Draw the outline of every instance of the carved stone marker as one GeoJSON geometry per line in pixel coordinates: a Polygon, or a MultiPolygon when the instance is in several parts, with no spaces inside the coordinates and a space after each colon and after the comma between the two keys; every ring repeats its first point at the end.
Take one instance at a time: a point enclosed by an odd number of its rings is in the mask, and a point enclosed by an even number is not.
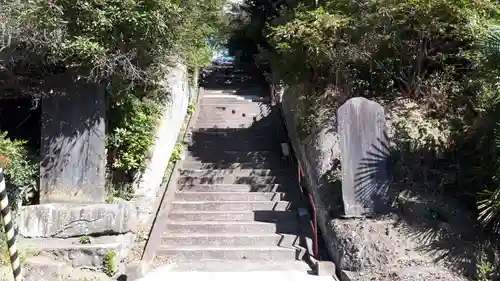
{"type": "Polygon", "coordinates": [[[103,87],[78,81],[68,76],[62,76],[50,82],[47,91],[54,92],[42,99],[41,155],[40,176],[40,203],[102,203],[105,199],[105,161],[106,157],[105,142],[105,91],[103,87]]]}
{"type": "Polygon", "coordinates": [[[383,107],[377,103],[360,97],[350,99],[337,110],[339,128],[341,155],[342,181],[342,193],[345,215],[347,217],[357,217],[382,212],[387,208],[389,180],[388,162],[389,154],[388,141],[386,133],[386,121],[383,107]]]}

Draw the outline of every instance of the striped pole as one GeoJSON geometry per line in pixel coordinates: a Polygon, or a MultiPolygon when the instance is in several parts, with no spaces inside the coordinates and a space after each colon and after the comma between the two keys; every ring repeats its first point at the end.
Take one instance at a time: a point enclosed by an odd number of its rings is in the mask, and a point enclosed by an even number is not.
{"type": "Polygon", "coordinates": [[[13,271],[14,281],[22,281],[21,266],[18,253],[16,239],[16,233],[10,210],[7,193],[3,168],[0,167],[0,211],[4,228],[5,233],[7,240],[8,252],[9,252],[12,269],[13,271]]]}

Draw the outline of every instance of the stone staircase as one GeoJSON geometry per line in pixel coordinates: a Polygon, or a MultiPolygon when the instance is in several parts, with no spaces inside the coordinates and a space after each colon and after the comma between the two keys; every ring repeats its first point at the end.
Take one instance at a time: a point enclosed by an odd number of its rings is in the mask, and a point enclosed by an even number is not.
{"type": "Polygon", "coordinates": [[[271,107],[263,90],[247,90],[259,88],[246,86],[246,91],[241,89],[225,91],[206,89],[200,101],[198,116],[193,129],[187,140],[189,144],[187,154],[182,162],[175,195],[168,214],[161,240],[161,245],[156,251],[157,256],[167,256],[174,264],[172,271],[296,271],[307,272],[311,268],[301,260],[306,251],[300,244],[301,238],[308,232],[301,228],[298,213],[300,202],[295,171],[281,152],[281,142],[283,138],[276,112],[271,107]]]}

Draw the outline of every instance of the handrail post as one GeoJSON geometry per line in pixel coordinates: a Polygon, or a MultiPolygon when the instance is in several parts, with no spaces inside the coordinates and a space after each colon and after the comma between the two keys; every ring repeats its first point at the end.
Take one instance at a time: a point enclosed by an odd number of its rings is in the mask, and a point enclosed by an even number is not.
{"type": "Polygon", "coordinates": [[[8,194],[6,188],[5,180],[4,171],[2,167],[0,167],[0,210],[4,231],[7,241],[7,246],[13,273],[14,281],[22,281],[22,274],[18,251],[17,246],[16,236],[16,232],[14,228],[14,223],[12,219],[8,198],[8,194]]]}

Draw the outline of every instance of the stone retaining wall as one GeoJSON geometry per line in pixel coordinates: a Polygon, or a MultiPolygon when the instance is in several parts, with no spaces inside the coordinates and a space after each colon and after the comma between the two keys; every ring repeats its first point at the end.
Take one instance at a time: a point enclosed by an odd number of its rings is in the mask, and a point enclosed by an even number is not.
{"type": "MultiPolygon", "coordinates": [[[[156,134],[156,140],[154,145],[151,150],[151,156],[147,163],[144,173],[140,175],[135,183],[135,199],[138,203],[139,220],[144,222],[149,220],[151,215],[155,212],[155,199],[161,194],[160,187],[172,153],[177,142],[178,136],[185,119],[191,96],[197,89],[196,85],[190,85],[189,77],[186,66],[180,63],[176,63],[171,68],[162,84],[167,90],[169,94],[166,98],[167,107],[159,123],[156,134]]],[[[196,80],[193,84],[197,84],[196,80]]]]}

